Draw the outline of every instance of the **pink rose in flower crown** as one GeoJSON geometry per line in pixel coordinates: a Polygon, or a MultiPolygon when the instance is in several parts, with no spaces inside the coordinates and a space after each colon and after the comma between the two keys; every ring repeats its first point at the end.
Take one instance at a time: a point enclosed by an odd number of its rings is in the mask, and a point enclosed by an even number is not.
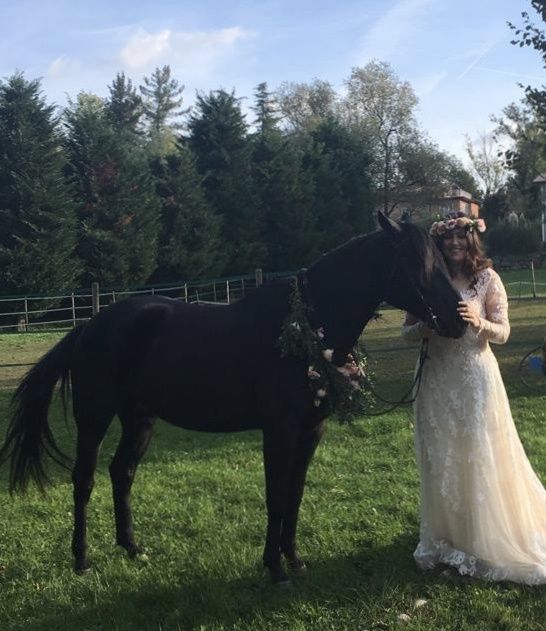
{"type": "Polygon", "coordinates": [[[438,235],[443,235],[446,231],[447,230],[446,226],[444,222],[439,222],[437,227],[437,231],[438,235]]]}
{"type": "Polygon", "coordinates": [[[446,226],[447,230],[451,230],[455,228],[457,224],[455,219],[451,219],[446,222],[446,226]]]}
{"type": "Polygon", "coordinates": [[[467,221],[468,220],[464,217],[460,217],[455,220],[456,222],[456,226],[459,227],[463,227],[466,225],[467,221]]]}

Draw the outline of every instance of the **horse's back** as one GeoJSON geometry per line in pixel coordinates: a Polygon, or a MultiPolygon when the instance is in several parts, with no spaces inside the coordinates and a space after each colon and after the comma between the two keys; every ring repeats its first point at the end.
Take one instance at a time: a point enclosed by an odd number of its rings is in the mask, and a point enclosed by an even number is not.
{"type": "Polygon", "coordinates": [[[122,408],[136,406],[142,414],[160,417],[176,425],[204,431],[237,431],[261,426],[257,411],[264,375],[258,371],[260,357],[279,356],[270,340],[264,339],[264,328],[257,325],[255,310],[246,308],[244,303],[232,305],[194,305],[163,297],[145,296],[126,300],[112,305],[93,318],[85,329],[75,350],[73,365],[73,383],[76,395],[92,398],[94,390],[100,389],[103,399],[110,400],[117,413],[122,408]]]}

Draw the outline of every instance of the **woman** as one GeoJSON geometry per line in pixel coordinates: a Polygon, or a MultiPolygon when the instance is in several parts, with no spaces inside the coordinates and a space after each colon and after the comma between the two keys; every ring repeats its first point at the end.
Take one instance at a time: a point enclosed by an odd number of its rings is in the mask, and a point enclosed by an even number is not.
{"type": "Polygon", "coordinates": [[[486,229],[483,220],[459,216],[433,224],[431,231],[444,257],[454,285],[462,295],[459,311],[470,326],[459,341],[438,336],[408,313],[403,329],[404,338],[411,341],[429,337],[429,358],[425,364],[421,388],[415,403],[417,460],[420,468],[422,494],[420,540],[414,556],[420,568],[431,569],[440,562],[454,566],[462,574],[496,580],[508,580],[529,584],[546,583],[546,492],[530,465],[518,437],[497,363],[488,342],[503,344],[509,335],[506,292],[500,279],[484,256],[477,232],[486,229]]]}

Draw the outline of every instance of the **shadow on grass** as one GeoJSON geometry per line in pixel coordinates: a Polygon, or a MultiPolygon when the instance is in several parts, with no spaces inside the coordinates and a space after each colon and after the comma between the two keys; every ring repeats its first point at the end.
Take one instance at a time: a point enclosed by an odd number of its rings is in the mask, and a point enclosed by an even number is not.
{"type": "Polygon", "coordinates": [[[325,559],[310,559],[308,577],[295,579],[290,590],[273,586],[256,566],[244,576],[225,580],[216,576],[202,576],[189,578],[180,573],[180,580],[171,586],[159,585],[149,578],[137,591],[127,590],[117,585],[98,603],[59,609],[53,615],[45,611],[24,625],[25,631],[42,631],[48,629],[173,629],[249,627],[276,620],[279,627],[283,627],[282,618],[296,623],[304,605],[326,607],[334,612],[352,605],[359,611],[369,611],[372,617],[389,596],[401,592],[411,599],[427,594],[427,586],[442,583],[450,585],[463,585],[470,581],[444,569],[423,573],[416,568],[412,556],[417,536],[414,531],[400,536],[386,546],[374,546],[363,541],[361,551],[351,556],[325,559]]]}
{"type": "MultiPolygon", "coordinates": [[[[237,623],[251,625],[254,618],[269,619],[276,613],[288,612],[303,603],[330,601],[330,605],[346,603],[348,598],[373,598],[382,592],[384,582],[407,583],[408,564],[405,557],[410,558],[415,535],[406,535],[384,548],[366,549],[352,557],[310,561],[308,577],[294,580],[291,590],[273,586],[257,565],[244,576],[225,580],[217,576],[200,576],[188,577],[180,572],[177,582],[171,586],[158,585],[148,578],[137,591],[128,591],[117,585],[97,604],[59,609],[53,615],[45,611],[23,626],[26,631],[43,631],[47,629],[159,629],[229,627],[237,623]]],[[[82,579],[75,576],[74,580],[93,580],[92,575],[82,579]]]]}

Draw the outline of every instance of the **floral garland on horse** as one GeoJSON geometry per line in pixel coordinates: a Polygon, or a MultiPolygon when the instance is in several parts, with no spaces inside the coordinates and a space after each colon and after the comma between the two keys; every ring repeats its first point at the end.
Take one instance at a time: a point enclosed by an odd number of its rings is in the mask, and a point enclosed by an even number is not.
{"type": "Polygon", "coordinates": [[[308,314],[311,309],[303,300],[298,284],[295,278],[289,301],[290,308],[288,314],[283,322],[278,342],[282,357],[291,355],[307,361],[309,386],[314,395],[314,405],[318,408],[329,405],[328,412],[336,412],[341,422],[349,422],[365,414],[373,405],[373,398],[370,391],[367,360],[361,343],[348,354],[346,363],[341,368],[332,363],[333,350],[324,344],[325,334],[322,328],[313,330],[309,322],[308,314]]]}

